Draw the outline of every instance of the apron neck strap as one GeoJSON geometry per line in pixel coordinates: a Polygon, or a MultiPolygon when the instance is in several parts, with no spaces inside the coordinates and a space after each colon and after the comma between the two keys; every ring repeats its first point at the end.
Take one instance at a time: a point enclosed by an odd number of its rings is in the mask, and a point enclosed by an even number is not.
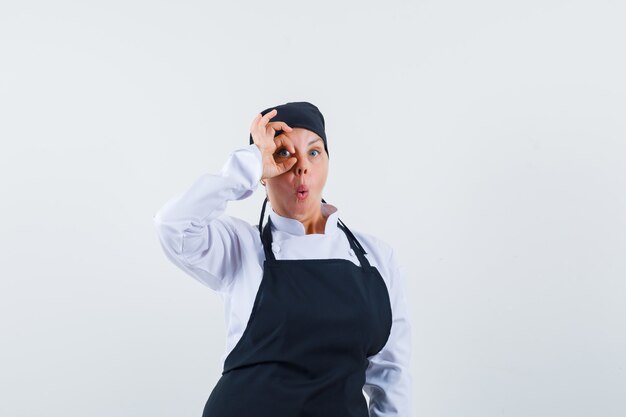
{"type": "Polygon", "coordinates": [[[273,239],[271,231],[272,225],[271,219],[272,218],[268,217],[268,221],[266,225],[263,229],[261,236],[261,239],[263,246],[265,254],[267,260],[272,260],[272,261],[276,260],[274,254],[272,250],[272,245],[273,239]]]}
{"type": "MultiPolygon", "coordinates": [[[[271,217],[268,217],[268,221],[264,228],[263,225],[263,221],[267,200],[267,196],[264,201],[259,222],[259,231],[266,258],[270,260],[276,260],[272,248],[273,237],[271,232],[272,226],[271,217]]],[[[362,267],[366,268],[370,268],[370,264],[364,254],[368,254],[358,240],[341,219],[338,219],[337,226],[345,233],[351,247],[357,256],[362,267]]],[[[322,202],[326,203],[323,198],[322,202]]]]}

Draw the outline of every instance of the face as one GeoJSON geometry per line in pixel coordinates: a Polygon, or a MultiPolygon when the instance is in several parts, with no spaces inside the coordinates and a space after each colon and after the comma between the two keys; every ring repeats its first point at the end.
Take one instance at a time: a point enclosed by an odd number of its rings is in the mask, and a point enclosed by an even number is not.
{"type": "Polygon", "coordinates": [[[281,216],[302,220],[308,219],[320,211],[322,191],[327,179],[329,161],[322,138],[315,133],[303,128],[293,128],[292,132],[282,132],[292,142],[295,149],[295,156],[291,154],[286,148],[282,147],[277,148],[274,155],[276,162],[283,162],[294,156],[298,159],[295,165],[289,170],[280,175],[267,179],[266,186],[268,197],[274,211],[281,216]],[[300,192],[303,188],[306,192],[300,192]]]}

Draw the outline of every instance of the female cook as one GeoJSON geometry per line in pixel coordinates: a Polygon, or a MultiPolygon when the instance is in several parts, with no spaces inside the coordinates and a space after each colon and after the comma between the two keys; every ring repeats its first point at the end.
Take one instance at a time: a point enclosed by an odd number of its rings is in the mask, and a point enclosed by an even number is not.
{"type": "Polygon", "coordinates": [[[169,201],[155,214],[154,221],[161,245],[169,259],[181,269],[219,294],[223,301],[228,332],[226,350],[222,357],[223,372],[204,406],[203,417],[411,417],[410,402],[411,378],[409,368],[411,345],[410,325],[404,291],[404,278],[391,246],[374,236],[349,229],[338,217],[338,208],[321,198],[328,172],[329,160],[324,118],[318,108],[309,102],[289,102],[265,110],[255,117],[250,128],[250,144],[233,151],[218,175],[205,173],[187,190],[169,201]],[[246,199],[254,192],[259,181],[266,187],[266,195],[258,227],[225,213],[227,201],[246,199]],[[267,223],[263,228],[264,213],[268,200],[270,207],[267,223]]]}

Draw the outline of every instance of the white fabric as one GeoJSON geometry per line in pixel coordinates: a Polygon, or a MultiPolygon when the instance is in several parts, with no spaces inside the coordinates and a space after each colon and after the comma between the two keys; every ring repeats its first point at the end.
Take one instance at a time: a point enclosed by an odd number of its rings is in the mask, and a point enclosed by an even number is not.
{"type": "MultiPolygon", "coordinates": [[[[153,217],[158,237],[166,256],[177,266],[199,282],[217,292],[223,301],[227,333],[226,349],[221,358],[222,363],[237,343],[246,327],[262,276],[265,257],[257,226],[224,213],[228,201],[246,199],[256,190],[262,174],[261,152],[253,143],[232,152],[219,174],[203,173],[190,187],[167,202],[153,217]]],[[[372,417],[411,417],[410,398],[412,379],[410,374],[411,330],[404,290],[405,286],[403,269],[399,265],[391,247],[380,239],[353,229],[348,219],[343,219],[364,248],[370,264],[379,270],[388,288],[392,307],[393,321],[390,337],[385,347],[377,354],[369,358],[364,390],[370,398],[369,412],[372,417]]],[[[324,215],[327,219],[324,234],[306,234],[303,224],[294,219],[283,217],[274,212],[269,202],[266,210],[273,222],[273,249],[276,259],[306,259],[339,258],[347,259],[359,265],[358,259],[351,248],[345,234],[337,227],[338,209],[334,205],[321,203],[324,215]]]]}

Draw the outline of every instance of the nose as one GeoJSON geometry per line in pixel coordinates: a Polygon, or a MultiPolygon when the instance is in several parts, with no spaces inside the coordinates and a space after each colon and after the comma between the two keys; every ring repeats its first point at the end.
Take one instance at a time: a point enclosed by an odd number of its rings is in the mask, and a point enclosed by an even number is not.
{"type": "Polygon", "coordinates": [[[308,173],[308,161],[304,158],[298,158],[298,159],[295,165],[294,164],[295,175],[301,176],[302,175],[308,173]]]}
{"type": "Polygon", "coordinates": [[[300,176],[308,172],[307,168],[305,167],[298,166],[295,171],[296,175],[300,176]]]}

